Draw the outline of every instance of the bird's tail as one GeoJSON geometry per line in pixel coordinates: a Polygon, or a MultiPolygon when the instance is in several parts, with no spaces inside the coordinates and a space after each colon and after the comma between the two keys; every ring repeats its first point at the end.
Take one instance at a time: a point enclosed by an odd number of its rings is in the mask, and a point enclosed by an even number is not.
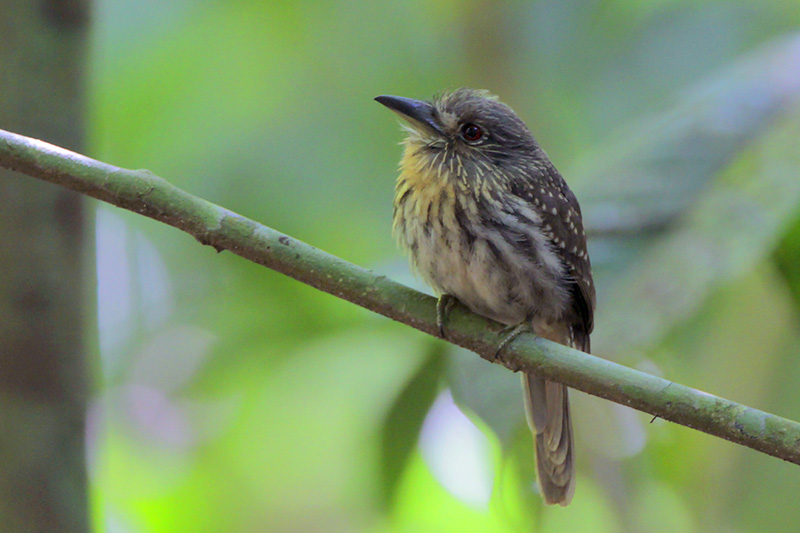
{"type": "Polygon", "coordinates": [[[569,504],[573,496],[575,488],[575,470],[572,427],[567,387],[558,383],[547,381],[534,375],[522,373],[522,377],[528,421],[535,439],[538,480],[545,503],[565,506],[569,504]]]}

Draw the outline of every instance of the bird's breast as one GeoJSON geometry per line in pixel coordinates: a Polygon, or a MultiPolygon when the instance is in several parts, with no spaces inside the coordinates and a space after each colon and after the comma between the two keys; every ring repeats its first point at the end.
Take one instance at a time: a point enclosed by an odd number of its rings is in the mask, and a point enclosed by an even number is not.
{"type": "Polygon", "coordinates": [[[563,280],[563,265],[539,228],[537,215],[528,206],[508,200],[491,202],[481,198],[483,191],[475,189],[445,173],[439,173],[435,166],[426,174],[412,166],[403,168],[397,182],[394,210],[393,233],[400,246],[409,256],[413,267],[437,293],[455,296],[474,312],[503,323],[516,324],[535,316],[556,321],[568,307],[569,295],[563,280]]]}

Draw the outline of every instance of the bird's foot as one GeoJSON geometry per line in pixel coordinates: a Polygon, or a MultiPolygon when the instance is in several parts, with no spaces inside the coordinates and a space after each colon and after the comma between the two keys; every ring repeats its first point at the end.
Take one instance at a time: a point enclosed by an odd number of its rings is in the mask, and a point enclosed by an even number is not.
{"type": "Polygon", "coordinates": [[[504,348],[510,344],[513,340],[521,334],[527,332],[529,333],[533,331],[529,320],[526,320],[521,323],[516,325],[510,325],[504,328],[500,331],[499,336],[506,336],[500,343],[494,355],[494,359],[497,360],[497,359],[504,348]]]}
{"type": "Polygon", "coordinates": [[[446,294],[439,295],[437,302],[436,310],[437,316],[437,324],[439,332],[441,338],[446,338],[445,333],[445,324],[448,318],[449,313],[456,300],[452,295],[446,294]]]}

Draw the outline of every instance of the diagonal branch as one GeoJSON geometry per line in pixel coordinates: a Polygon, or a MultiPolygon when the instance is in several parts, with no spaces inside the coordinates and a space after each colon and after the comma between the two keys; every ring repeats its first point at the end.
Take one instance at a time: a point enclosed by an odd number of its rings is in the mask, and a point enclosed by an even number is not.
{"type": "MultiPolygon", "coordinates": [[[[97,161],[38,140],[0,130],[0,166],[51,182],[176,227],[220,251],[225,250],[285,274],[299,281],[432,335],[438,334],[434,299],[365,269],[361,268],[177,188],[146,170],[128,170],[97,161]]],[[[448,340],[515,371],[531,371],[579,390],[731,441],[800,465],[800,424],[795,422],[681,385],[530,335],[523,335],[504,350],[496,362],[494,356],[502,326],[457,307],[449,316],[448,340]]]]}

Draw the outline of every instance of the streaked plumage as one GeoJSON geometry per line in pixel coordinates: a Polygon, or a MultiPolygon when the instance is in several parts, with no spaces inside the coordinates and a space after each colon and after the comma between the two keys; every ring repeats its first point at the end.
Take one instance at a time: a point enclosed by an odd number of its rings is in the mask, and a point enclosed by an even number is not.
{"type": "MultiPolygon", "coordinates": [[[[508,107],[484,91],[461,89],[426,102],[396,97],[377,97],[379,101],[409,121],[395,194],[393,234],[418,273],[439,295],[452,295],[474,312],[512,326],[529,321],[536,335],[589,352],[595,296],[580,209],[577,200],[522,121],[508,107]]],[[[529,421],[535,435],[540,484],[546,503],[568,504],[574,491],[574,465],[571,422],[566,387],[529,375],[522,375],[529,421]]]]}

